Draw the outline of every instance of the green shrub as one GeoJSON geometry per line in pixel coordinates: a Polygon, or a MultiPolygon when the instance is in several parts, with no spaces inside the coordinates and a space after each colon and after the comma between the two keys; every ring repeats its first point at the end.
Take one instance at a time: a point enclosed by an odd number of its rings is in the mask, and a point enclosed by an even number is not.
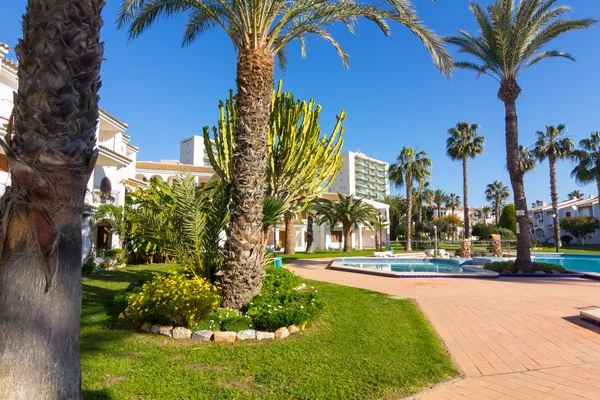
{"type": "MultiPolygon", "coordinates": [[[[484,265],[484,269],[501,273],[519,273],[515,270],[513,261],[504,261],[500,262],[495,262],[484,265]]],[[[533,262],[533,271],[542,271],[548,274],[551,274],[553,270],[557,271],[561,273],[566,273],[565,269],[561,266],[553,264],[545,263],[533,262]]]]}
{"type": "Polygon", "coordinates": [[[218,322],[210,317],[209,318],[203,319],[197,322],[191,329],[192,331],[207,330],[214,331],[218,331],[220,330],[220,326],[218,322]]]}
{"type": "Polygon", "coordinates": [[[517,220],[516,213],[516,209],[514,204],[509,204],[504,207],[499,220],[499,227],[509,230],[516,234],[516,226],[517,220]]]}
{"type": "Polygon", "coordinates": [[[82,273],[86,274],[90,274],[96,271],[99,267],[93,260],[89,260],[82,265],[82,273]]]}
{"type": "Polygon", "coordinates": [[[128,301],[127,307],[123,312],[120,317],[136,323],[147,321],[164,325],[169,324],[191,327],[214,312],[221,301],[217,288],[204,279],[199,277],[188,278],[181,274],[155,276],[152,281],[143,285],[141,292],[131,295],[128,301]]]}
{"type": "Polygon", "coordinates": [[[104,256],[110,258],[114,258],[118,260],[123,260],[125,257],[125,250],[120,248],[115,248],[113,249],[109,249],[104,252],[104,256]]]}
{"type": "Polygon", "coordinates": [[[140,294],[143,290],[143,286],[148,280],[138,280],[138,281],[130,283],[127,288],[116,293],[113,299],[115,304],[121,309],[126,308],[130,297],[134,294],[140,294]]]}
{"type": "Polygon", "coordinates": [[[473,227],[472,234],[473,236],[477,236],[481,240],[489,240],[490,234],[499,234],[503,240],[516,240],[516,235],[512,230],[493,225],[481,224],[477,224],[473,227]]]}
{"type": "Polygon", "coordinates": [[[238,332],[243,330],[254,329],[253,321],[251,317],[247,315],[243,316],[237,317],[227,319],[221,322],[221,330],[226,331],[233,331],[238,332]]]}
{"type": "Polygon", "coordinates": [[[566,244],[569,245],[570,243],[573,239],[574,238],[568,235],[564,235],[562,236],[561,237],[561,241],[566,244]]]}
{"type": "Polygon", "coordinates": [[[251,302],[246,305],[246,314],[252,318],[257,329],[262,329],[271,331],[294,324],[299,325],[306,322],[310,324],[315,321],[322,311],[324,304],[319,297],[317,290],[313,289],[307,292],[291,291],[267,294],[260,294],[254,297],[251,302]]]}
{"type": "Polygon", "coordinates": [[[515,240],[516,238],[516,234],[511,230],[504,228],[500,228],[497,228],[496,233],[500,235],[501,236],[501,240],[515,240]]]}
{"type": "Polygon", "coordinates": [[[287,269],[269,266],[264,269],[266,274],[263,281],[261,293],[268,294],[292,290],[300,286],[302,282],[300,277],[287,269]]]}

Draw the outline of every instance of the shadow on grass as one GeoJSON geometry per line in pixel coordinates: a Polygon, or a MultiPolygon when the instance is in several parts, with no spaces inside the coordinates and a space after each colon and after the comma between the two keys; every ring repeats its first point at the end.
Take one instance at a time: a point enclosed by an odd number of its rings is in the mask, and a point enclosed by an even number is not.
{"type": "Polygon", "coordinates": [[[83,399],[88,400],[111,400],[114,398],[108,394],[106,390],[102,389],[99,390],[84,390],[82,391],[83,399]]]}

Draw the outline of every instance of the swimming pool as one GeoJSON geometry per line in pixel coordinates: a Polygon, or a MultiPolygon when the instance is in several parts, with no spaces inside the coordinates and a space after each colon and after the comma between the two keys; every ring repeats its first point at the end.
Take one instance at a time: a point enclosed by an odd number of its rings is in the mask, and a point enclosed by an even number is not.
{"type": "Polygon", "coordinates": [[[550,264],[559,265],[570,271],[588,272],[600,274],[600,256],[595,255],[573,254],[541,254],[539,255],[535,255],[534,260],[538,262],[548,263],[550,264]]]}
{"type": "Polygon", "coordinates": [[[418,259],[396,258],[344,258],[334,260],[328,268],[332,269],[395,277],[494,277],[498,275],[490,271],[483,270],[474,266],[461,266],[461,261],[457,259],[418,259]]]}

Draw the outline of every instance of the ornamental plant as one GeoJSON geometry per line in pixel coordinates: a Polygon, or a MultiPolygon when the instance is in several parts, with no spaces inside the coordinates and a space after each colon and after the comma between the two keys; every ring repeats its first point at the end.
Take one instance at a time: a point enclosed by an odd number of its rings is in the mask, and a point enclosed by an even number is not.
{"type": "Polygon", "coordinates": [[[165,325],[169,324],[189,327],[193,327],[199,321],[214,313],[221,302],[221,298],[217,287],[211,284],[203,278],[196,276],[189,278],[180,273],[157,276],[150,282],[143,285],[141,292],[135,293],[130,296],[126,308],[119,317],[139,324],[145,321],[165,325]]]}

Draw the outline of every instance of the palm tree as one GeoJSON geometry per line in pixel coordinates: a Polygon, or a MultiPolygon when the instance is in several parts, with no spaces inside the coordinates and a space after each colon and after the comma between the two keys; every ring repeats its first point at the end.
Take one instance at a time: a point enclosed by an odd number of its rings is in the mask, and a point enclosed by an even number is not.
{"type": "Polygon", "coordinates": [[[580,199],[584,197],[584,195],[581,191],[577,190],[574,190],[567,195],[569,200],[580,199]]]}
{"type": "Polygon", "coordinates": [[[441,208],[446,202],[448,198],[448,196],[440,189],[438,189],[434,191],[433,202],[436,208],[437,212],[437,217],[440,218],[441,216],[440,211],[441,213],[441,208]]]}
{"type": "Polygon", "coordinates": [[[365,224],[374,232],[375,236],[375,243],[376,249],[381,250],[382,246],[381,245],[381,241],[380,232],[389,226],[389,222],[388,219],[380,214],[376,214],[369,220],[365,224]]]}
{"type": "Polygon", "coordinates": [[[79,0],[28,0],[22,24],[23,37],[17,46],[19,88],[15,96],[14,117],[6,143],[0,140],[11,169],[12,183],[1,200],[2,245],[0,249],[0,346],[0,399],[81,399],[81,373],[79,355],[79,333],[82,293],[81,270],[82,241],[81,226],[87,184],[99,153],[95,150],[100,80],[100,69],[103,56],[103,45],[100,41],[101,13],[105,1],[79,0]]]}
{"type": "Polygon", "coordinates": [[[540,207],[544,206],[544,202],[541,200],[536,200],[536,201],[532,203],[532,208],[540,207]]]}
{"type": "Polygon", "coordinates": [[[412,251],[411,242],[412,235],[411,231],[412,217],[412,191],[413,183],[426,180],[431,176],[432,161],[424,151],[416,152],[412,147],[404,147],[397,158],[397,162],[390,166],[388,174],[390,180],[398,187],[405,185],[406,189],[407,213],[406,223],[407,239],[406,251],[412,251]]]}
{"type": "Polygon", "coordinates": [[[495,222],[498,226],[499,220],[500,210],[510,195],[508,187],[504,185],[501,181],[495,181],[492,183],[487,185],[487,188],[485,192],[486,198],[492,205],[495,215],[495,222]]]}
{"type": "Polygon", "coordinates": [[[460,53],[470,54],[476,58],[477,62],[457,62],[456,67],[477,71],[478,77],[485,74],[497,80],[500,85],[497,97],[505,104],[505,135],[507,163],[513,191],[519,226],[515,267],[518,271],[531,272],[529,221],[524,186],[524,172],[520,169],[518,131],[516,101],[521,91],[517,81],[523,71],[547,58],[562,57],[573,60],[569,54],[556,50],[544,51],[545,45],[566,32],[587,28],[595,24],[594,19],[579,19],[571,20],[563,16],[571,10],[566,6],[553,7],[557,0],[522,0],[516,5],[514,0],[496,0],[485,8],[474,1],[470,2],[470,9],[476,19],[480,29],[476,36],[461,30],[458,36],[447,37],[447,42],[458,46],[460,53]]]}
{"type": "Polygon", "coordinates": [[[368,224],[372,219],[376,217],[377,213],[376,209],[371,205],[365,202],[361,199],[355,200],[352,195],[344,195],[338,193],[338,201],[327,200],[325,199],[317,203],[316,210],[329,225],[332,231],[337,223],[341,223],[344,240],[343,249],[344,252],[352,252],[353,248],[352,241],[352,234],[354,229],[359,223],[368,224]]]}
{"type": "Polygon", "coordinates": [[[579,149],[573,152],[573,158],[578,164],[573,170],[571,174],[578,182],[585,184],[593,182],[596,182],[598,194],[600,198],[600,131],[592,132],[589,138],[581,140],[579,144],[579,149]]]}
{"type": "Polygon", "coordinates": [[[521,170],[525,173],[534,170],[536,165],[536,157],[534,151],[522,145],[519,145],[519,161],[521,170]]]}
{"type": "Polygon", "coordinates": [[[430,206],[433,200],[433,192],[428,181],[420,180],[418,184],[417,188],[413,190],[413,198],[417,206],[417,222],[421,223],[423,219],[423,208],[425,205],[430,206]]]}
{"type": "Polygon", "coordinates": [[[455,127],[448,130],[449,137],[446,142],[447,155],[453,160],[458,160],[462,161],[463,171],[463,188],[464,210],[464,238],[470,238],[470,227],[468,201],[468,158],[474,159],[478,155],[483,154],[484,148],[485,138],[476,134],[479,128],[479,124],[470,124],[467,122],[459,122],[455,127]]]}
{"type": "Polygon", "coordinates": [[[485,206],[481,208],[483,209],[482,210],[484,215],[484,224],[485,224],[488,217],[490,215],[491,209],[490,207],[485,206]]]}
{"type": "Polygon", "coordinates": [[[375,23],[386,36],[390,34],[389,21],[397,22],[409,28],[423,43],[430,53],[437,67],[449,75],[453,62],[443,45],[443,40],[422,24],[409,1],[388,1],[389,9],[374,3],[349,2],[342,0],[326,1],[300,0],[296,1],[270,0],[251,2],[235,0],[123,0],[118,21],[119,28],[129,24],[129,40],[134,39],[150,28],[157,19],[163,17],[175,17],[187,12],[188,18],[182,44],[188,45],[210,28],[217,26],[226,32],[238,53],[237,64],[237,88],[238,122],[235,130],[236,146],[231,160],[235,178],[232,183],[231,217],[224,252],[225,260],[221,282],[224,298],[224,306],[239,309],[260,290],[262,279],[262,260],[264,255],[261,237],[261,216],[267,167],[268,128],[274,79],[275,56],[283,71],[286,65],[288,44],[297,39],[304,57],[307,37],[315,35],[329,42],[334,46],[344,65],[348,65],[348,55],[327,29],[338,22],[343,23],[352,33],[359,17],[363,17],[375,23]]]}
{"type": "Polygon", "coordinates": [[[539,131],[536,133],[537,137],[537,141],[534,148],[535,155],[541,161],[548,159],[549,164],[551,197],[553,212],[554,235],[557,248],[562,247],[560,236],[560,223],[558,211],[558,195],[556,183],[556,162],[559,160],[569,158],[573,150],[574,144],[572,139],[565,136],[566,128],[563,124],[556,126],[546,126],[546,132],[539,131]]]}
{"type": "Polygon", "coordinates": [[[446,204],[445,202],[446,207],[450,208],[451,210],[451,214],[455,216],[455,209],[461,207],[461,203],[460,196],[457,195],[453,193],[452,193],[447,196],[446,204]]]}

